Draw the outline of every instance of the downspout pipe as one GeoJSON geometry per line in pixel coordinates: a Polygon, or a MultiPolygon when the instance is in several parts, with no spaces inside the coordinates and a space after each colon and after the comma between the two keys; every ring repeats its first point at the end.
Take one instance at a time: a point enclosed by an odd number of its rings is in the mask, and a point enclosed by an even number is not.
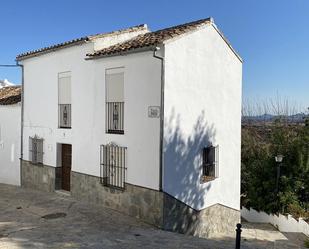
{"type": "Polygon", "coordinates": [[[163,190],[163,174],[164,156],[163,152],[164,130],[164,97],[165,77],[165,64],[164,57],[159,56],[156,52],[160,50],[160,49],[161,48],[157,47],[153,50],[153,57],[160,60],[161,62],[161,97],[160,102],[161,106],[160,115],[160,142],[159,149],[160,153],[159,162],[159,191],[162,192],[163,190]]]}
{"type": "Polygon", "coordinates": [[[22,73],[21,88],[21,142],[20,140],[21,144],[20,143],[21,148],[20,153],[21,151],[20,158],[20,164],[22,164],[23,156],[23,143],[24,119],[24,65],[20,64],[17,60],[16,65],[21,68],[22,73]]]}

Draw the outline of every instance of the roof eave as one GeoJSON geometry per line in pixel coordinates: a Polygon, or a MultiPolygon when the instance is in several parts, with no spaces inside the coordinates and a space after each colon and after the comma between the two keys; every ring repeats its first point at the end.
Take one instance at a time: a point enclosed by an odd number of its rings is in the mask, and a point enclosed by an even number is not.
{"type": "Polygon", "coordinates": [[[84,59],[86,60],[93,60],[103,58],[113,57],[118,56],[123,56],[125,55],[137,53],[151,51],[155,50],[160,44],[156,44],[154,45],[138,48],[132,49],[124,51],[117,52],[110,54],[94,55],[92,56],[86,55],[89,56],[84,59]]]}
{"type": "Polygon", "coordinates": [[[222,38],[224,41],[236,56],[240,61],[242,63],[243,63],[243,59],[241,57],[232,46],[230,42],[228,40],[220,30],[215,24],[216,23],[212,23],[212,25],[214,28],[222,38]]]}
{"type": "Polygon", "coordinates": [[[62,45],[58,47],[52,48],[48,48],[45,50],[40,51],[32,53],[19,56],[17,56],[15,60],[18,62],[31,58],[39,56],[53,52],[63,49],[75,46],[80,45],[87,43],[89,39],[87,38],[84,39],[79,41],[78,41],[70,43],[71,44],[62,45]]]}

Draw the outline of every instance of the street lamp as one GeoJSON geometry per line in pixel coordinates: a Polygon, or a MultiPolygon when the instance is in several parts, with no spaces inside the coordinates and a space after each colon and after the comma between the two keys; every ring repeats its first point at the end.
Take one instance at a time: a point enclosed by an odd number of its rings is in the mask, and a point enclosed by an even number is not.
{"type": "Polygon", "coordinates": [[[277,172],[276,187],[276,192],[278,196],[279,188],[279,183],[280,173],[280,169],[284,156],[280,154],[276,156],[275,155],[275,160],[277,163],[277,172]]]}

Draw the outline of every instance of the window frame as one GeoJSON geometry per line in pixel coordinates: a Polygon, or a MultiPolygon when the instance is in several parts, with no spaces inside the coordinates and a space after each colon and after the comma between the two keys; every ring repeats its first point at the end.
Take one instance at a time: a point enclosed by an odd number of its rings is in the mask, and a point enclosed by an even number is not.
{"type": "Polygon", "coordinates": [[[58,91],[58,129],[72,129],[72,72],[70,71],[62,71],[64,72],[59,72],[57,77],[58,85],[57,83],[58,91]],[[60,92],[60,79],[62,78],[70,78],[70,98],[69,96],[70,101],[64,101],[67,102],[71,102],[69,103],[62,103],[61,99],[60,101],[61,96],[63,96],[60,92]],[[62,120],[63,113],[62,112],[63,106],[66,107],[68,107],[68,116],[69,114],[68,120],[69,124],[67,126],[63,125],[62,124],[61,120],[62,120]]]}
{"type": "Polygon", "coordinates": [[[127,147],[119,146],[113,143],[108,144],[100,146],[100,179],[103,186],[124,191],[126,187],[127,163],[127,147]],[[116,159],[113,157],[117,157],[116,159]]]}
{"type": "Polygon", "coordinates": [[[32,137],[29,137],[29,162],[30,160],[31,164],[38,165],[43,165],[44,159],[44,139],[42,138],[40,138],[36,135],[32,137]]]}
{"type": "Polygon", "coordinates": [[[206,182],[214,180],[219,177],[219,145],[216,146],[211,145],[204,147],[202,150],[202,182],[206,182]]]}
{"type": "Polygon", "coordinates": [[[110,134],[123,135],[125,132],[124,124],[125,124],[124,120],[125,116],[125,102],[124,98],[125,92],[125,66],[118,66],[120,67],[105,68],[105,107],[106,105],[105,112],[105,130],[106,134],[110,134]],[[113,92],[110,87],[111,82],[108,82],[108,78],[110,78],[110,75],[116,75],[119,74],[123,74],[122,83],[122,93],[119,93],[118,97],[113,96],[109,96],[110,91],[113,92]]]}

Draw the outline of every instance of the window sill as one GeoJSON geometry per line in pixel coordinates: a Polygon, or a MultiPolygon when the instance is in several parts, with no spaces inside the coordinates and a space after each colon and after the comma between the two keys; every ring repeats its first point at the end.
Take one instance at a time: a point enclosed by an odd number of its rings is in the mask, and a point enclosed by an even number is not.
{"type": "Polygon", "coordinates": [[[58,129],[71,129],[71,127],[58,127],[58,129]]]}
{"type": "Polygon", "coordinates": [[[204,183],[212,181],[216,179],[218,177],[210,176],[202,176],[201,182],[204,183]]]}
{"type": "Polygon", "coordinates": [[[105,133],[110,134],[114,134],[123,135],[124,133],[124,131],[122,130],[109,130],[105,133]]]}
{"type": "Polygon", "coordinates": [[[40,166],[38,167],[43,167],[43,163],[36,163],[29,161],[31,165],[40,166]]]}

